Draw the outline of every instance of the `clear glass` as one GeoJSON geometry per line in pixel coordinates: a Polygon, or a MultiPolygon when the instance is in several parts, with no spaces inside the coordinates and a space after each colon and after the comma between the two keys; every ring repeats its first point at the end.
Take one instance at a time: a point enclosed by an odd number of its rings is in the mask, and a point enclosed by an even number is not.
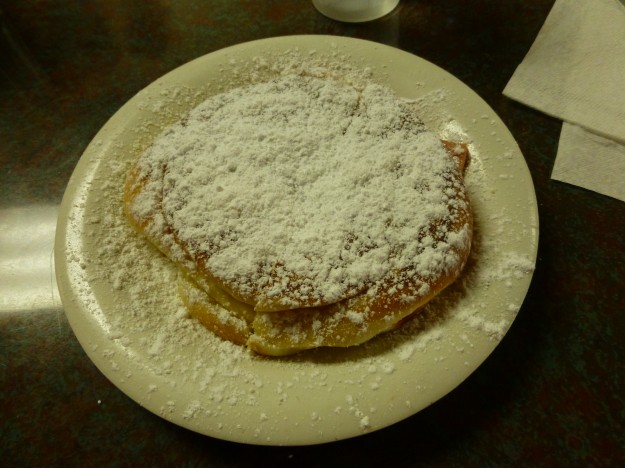
{"type": "Polygon", "coordinates": [[[318,11],[329,18],[345,22],[361,22],[370,21],[381,17],[389,13],[399,4],[399,0],[312,0],[313,4],[318,11]]]}

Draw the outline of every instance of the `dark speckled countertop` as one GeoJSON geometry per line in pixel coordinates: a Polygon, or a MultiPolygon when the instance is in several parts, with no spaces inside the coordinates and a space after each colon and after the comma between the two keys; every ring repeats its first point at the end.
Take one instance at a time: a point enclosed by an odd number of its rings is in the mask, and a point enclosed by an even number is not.
{"type": "Polygon", "coordinates": [[[625,203],[550,179],[561,123],[502,96],[503,88],[533,42],[554,0],[404,0],[392,15],[366,24],[342,24],[319,15],[308,0],[54,1],[0,1],[0,464],[8,466],[160,466],[625,466],[625,203]],[[540,218],[540,241],[537,266],[529,293],[511,330],[487,361],[455,390],[425,410],[389,428],[357,438],[319,446],[285,448],[248,446],[212,439],[175,426],[140,407],[109,382],[88,359],[69,326],[57,292],[52,264],[54,232],[58,208],[71,173],[85,148],[104,123],[133,95],[163,74],[192,59],[230,45],[265,37],[312,33],[358,37],[391,45],[423,57],[452,73],[482,96],[509,127],[525,156],[535,184],[540,218]]]}

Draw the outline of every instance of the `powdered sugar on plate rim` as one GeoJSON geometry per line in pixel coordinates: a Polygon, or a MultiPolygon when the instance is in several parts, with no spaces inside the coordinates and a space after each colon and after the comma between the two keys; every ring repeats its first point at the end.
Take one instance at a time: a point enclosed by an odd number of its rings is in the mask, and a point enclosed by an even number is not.
{"type": "Polygon", "coordinates": [[[292,36],[242,44],[204,56],[164,76],[135,96],[106,124],[87,149],[70,182],[61,208],[55,251],[59,286],[70,324],[89,357],[111,381],[141,405],[172,422],[207,435],[233,441],[272,445],[314,444],[355,436],[385,427],[411,415],[445,395],[474,371],[504,336],[518,312],[530,282],[535,260],[538,232],[536,201],[529,172],[513,138],[494,112],[465,85],[432,64],[394,48],[359,40],[325,36],[292,36]],[[121,215],[120,187],[130,163],[164,127],[180,118],[205,97],[236,86],[295,70],[299,67],[332,69],[358,80],[374,80],[393,89],[399,95],[410,99],[426,124],[444,138],[468,142],[473,157],[465,175],[476,223],[475,247],[465,273],[458,282],[436,299],[420,317],[401,329],[357,348],[337,351],[320,350],[285,359],[266,359],[251,355],[245,349],[219,340],[187,316],[174,291],[175,269],[131,230],[121,215]]]}

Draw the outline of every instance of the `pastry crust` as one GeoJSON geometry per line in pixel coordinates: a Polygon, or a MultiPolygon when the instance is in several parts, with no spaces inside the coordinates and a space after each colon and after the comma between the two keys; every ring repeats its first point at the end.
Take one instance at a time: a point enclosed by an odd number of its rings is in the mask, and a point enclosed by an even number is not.
{"type": "MultiPolygon", "coordinates": [[[[132,226],[176,265],[181,272],[177,286],[180,297],[192,316],[221,338],[247,346],[256,353],[273,356],[279,356],[319,347],[344,347],[357,345],[398,326],[419,310],[459,276],[469,255],[472,235],[472,217],[469,202],[464,187],[463,172],[468,156],[468,146],[443,140],[440,145],[454,163],[451,171],[436,176],[445,178],[447,202],[447,212],[414,235],[433,249],[440,249],[446,260],[434,276],[431,272],[419,271],[416,264],[389,270],[377,281],[361,282],[344,290],[338,300],[324,301],[313,295],[301,294],[307,283],[299,280],[297,272],[288,271],[281,275],[270,273],[282,266],[275,263],[269,273],[272,280],[286,283],[282,291],[287,300],[279,296],[263,294],[263,284],[249,289],[227,281],[210,267],[210,250],[202,250],[182,236],[172,219],[173,214],[164,201],[166,185],[162,180],[169,167],[162,162],[146,171],[141,158],[133,166],[126,180],[123,203],[125,214],[132,226]]],[[[407,112],[402,125],[415,125],[422,131],[420,121],[407,112]]]]}

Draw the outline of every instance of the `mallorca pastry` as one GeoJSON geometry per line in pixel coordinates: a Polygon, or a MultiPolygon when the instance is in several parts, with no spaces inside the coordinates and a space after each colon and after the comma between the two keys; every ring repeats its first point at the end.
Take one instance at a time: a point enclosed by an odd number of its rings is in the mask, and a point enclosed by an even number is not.
{"type": "Polygon", "coordinates": [[[463,170],[468,153],[465,145],[442,141],[419,120],[410,101],[395,96],[390,89],[377,84],[357,86],[338,76],[293,74],[238,88],[208,98],[177,123],[163,132],[132,166],[124,190],[124,211],[131,225],[175,264],[180,271],[177,289],[190,314],[223,339],[246,345],[256,353],[278,356],[318,347],[343,347],[357,345],[404,322],[460,275],[471,249],[472,217],[463,179],[463,170]]]}

